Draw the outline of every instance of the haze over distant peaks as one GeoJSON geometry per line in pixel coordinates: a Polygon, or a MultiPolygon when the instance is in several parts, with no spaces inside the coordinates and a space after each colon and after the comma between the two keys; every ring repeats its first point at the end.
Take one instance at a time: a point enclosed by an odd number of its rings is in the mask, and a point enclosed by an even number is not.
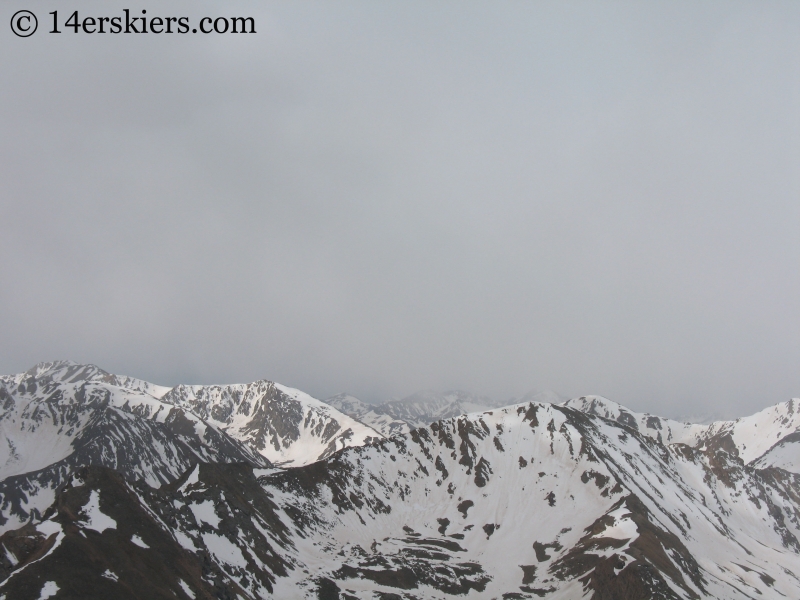
{"type": "Polygon", "coordinates": [[[366,403],[346,393],[327,398],[327,402],[342,412],[380,431],[387,436],[396,433],[407,432],[415,428],[428,425],[436,421],[465,414],[483,412],[504,406],[525,402],[535,402],[558,403],[567,399],[550,390],[531,392],[519,399],[511,399],[507,401],[497,401],[489,397],[458,390],[439,392],[423,390],[400,399],[392,399],[376,405],[366,403]]]}

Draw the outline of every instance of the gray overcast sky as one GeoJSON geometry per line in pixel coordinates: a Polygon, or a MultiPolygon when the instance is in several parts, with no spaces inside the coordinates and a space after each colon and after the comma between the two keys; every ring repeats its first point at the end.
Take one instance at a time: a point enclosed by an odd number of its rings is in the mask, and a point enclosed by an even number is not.
{"type": "Polygon", "coordinates": [[[786,2],[225,2],[77,2],[3,2],[0,18],[0,373],[23,371],[39,361],[67,358],[161,383],[225,383],[270,378],[323,397],[345,390],[373,401],[418,390],[461,388],[503,399],[537,388],[552,388],[565,395],[601,394],[635,409],[671,415],[709,411],[739,416],[800,394],[800,2],[786,2]],[[80,16],[119,16],[124,7],[163,16],[254,16],[257,35],[126,35],[48,34],[50,10],[79,10],[80,16]],[[40,30],[27,40],[12,36],[8,19],[22,7],[39,14],[40,30]]]}

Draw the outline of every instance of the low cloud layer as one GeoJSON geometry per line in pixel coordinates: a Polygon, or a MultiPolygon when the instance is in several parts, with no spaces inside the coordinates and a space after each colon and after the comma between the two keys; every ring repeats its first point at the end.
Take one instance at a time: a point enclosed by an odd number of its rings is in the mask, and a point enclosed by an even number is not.
{"type": "MultiPolygon", "coordinates": [[[[345,390],[373,401],[426,389],[464,388],[500,399],[547,387],[567,396],[596,393],[638,409],[669,415],[709,412],[738,416],[800,394],[800,278],[800,84],[800,4],[723,2],[701,3],[318,3],[178,2],[143,8],[176,16],[254,16],[259,33],[245,36],[112,36],[38,33],[26,40],[0,34],[0,372],[17,372],[43,360],[66,358],[165,384],[246,381],[268,377],[322,397],[345,390]]],[[[74,5],[83,15],[117,13],[128,5],[86,2],[74,5]]],[[[28,2],[42,20],[52,6],[28,2]]]]}

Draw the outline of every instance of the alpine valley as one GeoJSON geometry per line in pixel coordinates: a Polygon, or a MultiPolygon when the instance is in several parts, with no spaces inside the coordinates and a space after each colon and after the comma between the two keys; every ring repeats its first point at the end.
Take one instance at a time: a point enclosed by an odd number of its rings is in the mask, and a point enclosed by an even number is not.
{"type": "Polygon", "coordinates": [[[800,399],[772,406],[750,417],[704,425],[683,423],[629,410],[600,396],[562,400],[547,391],[505,407],[463,392],[424,393],[374,406],[344,394],[323,401],[268,380],[239,385],[162,387],[87,365],[59,362],[40,364],[25,373],[0,378],[0,600],[89,599],[239,599],[396,600],[460,598],[510,600],[529,598],[618,600],[800,598],[800,399]]]}

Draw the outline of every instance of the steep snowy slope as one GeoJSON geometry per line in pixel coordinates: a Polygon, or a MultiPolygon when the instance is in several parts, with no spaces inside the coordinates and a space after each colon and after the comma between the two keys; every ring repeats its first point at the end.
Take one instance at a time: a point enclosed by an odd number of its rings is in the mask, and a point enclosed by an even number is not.
{"type": "Polygon", "coordinates": [[[0,588],[10,598],[39,598],[43,590],[58,589],[74,597],[135,597],[132,591],[149,586],[147,597],[209,598],[213,597],[329,599],[527,598],[640,600],[646,598],[800,598],[800,477],[778,469],[758,470],[744,464],[733,447],[708,445],[698,450],[682,444],[667,446],[622,424],[567,407],[532,403],[448,420],[396,437],[345,450],[326,460],[294,469],[253,471],[246,466],[224,467],[202,464],[160,491],[132,484],[101,469],[79,471],[43,521],[0,537],[0,575],[7,576],[0,588]]]}
{"type": "Polygon", "coordinates": [[[800,473],[800,432],[796,431],[782,438],[761,456],[750,463],[753,467],[762,468],[775,467],[787,470],[796,473],[800,473]]]}
{"type": "Polygon", "coordinates": [[[693,446],[699,443],[700,439],[708,432],[709,426],[681,422],[645,413],[634,412],[619,404],[601,396],[583,396],[566,401],[561,405],[567,407],[615,421],[638,431],[663,443],[683,443],[693,446]]]}
{"type": "Polygon", "coordinates": [[[618,422],[665,443],[684,443],[694,447],[706,445],[721,445],[728,437],[741,458],[746,463],[763,468],[774,466],[800,473],[800,404],[800,399],[794,399],[767,408],[753,415],[730,421],[719,421],[706,425],[682,423],[643,413],[632,412],[618,404],[600,396],[586,396],[567,401],[562,405],[618,422]]]}
{"type": "MultiPolygon", "coordinates": [[[[742,458],[747,464],[758,460],[763,456],[765,460],[760,461],[762,466],[768,466],[765,462],[767,453],[779,442],[783,442],[784,449],[797,444],[797,435],[792,435],[800,432],[800,399],[793,399],[786,402],[769,407],[753,415],[734,420],[712,423],[705,437],[706,440],[719,439],[729,434],[742,458]]],[[[800,473],[800,463],[795,463],[792,470],[800,473]]],[[[798,452],[796,446],[794,452],[798,452]]]]}
{"type": "Polygon", "coordinates": [[[221,386],[177,386],[163,396],[163,400],[196,414],[248,446],[277,465],[286,466],[304,465],[324,458],[345,447],[361,445],[371,440],[383,437],[377,431],[303,392],[268,381],[258,381],[253,383],[221,386]]]}

